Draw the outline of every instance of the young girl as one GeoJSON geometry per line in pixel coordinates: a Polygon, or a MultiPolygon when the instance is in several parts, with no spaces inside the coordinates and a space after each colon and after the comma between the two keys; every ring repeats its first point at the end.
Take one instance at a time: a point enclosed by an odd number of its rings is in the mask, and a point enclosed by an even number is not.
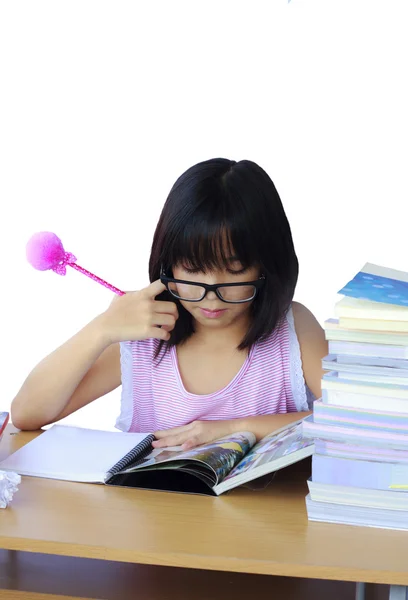
{"type": "Polygon", "coordinates": [[[215,159],[194,165],[176,181],[166,201],[154,236],[149,266],[150,286],[115,298],[107,309],[35,367],[12,402],[11,413],[13,424],[21,429],[36,429],[66,416],[122,385],[121,411],[115,426],[124,431],[156,432],[156,447],[180,445],[187,449],[238,431],[252,431],[258,439],[287,423],[307,415],[313,400],[321,394],[321,360],[328,352],[323,330],[308,309],[292,300],[298,275],[298,265],[289,224],[274,184],[264,170],[252,162],[215,159]]]}

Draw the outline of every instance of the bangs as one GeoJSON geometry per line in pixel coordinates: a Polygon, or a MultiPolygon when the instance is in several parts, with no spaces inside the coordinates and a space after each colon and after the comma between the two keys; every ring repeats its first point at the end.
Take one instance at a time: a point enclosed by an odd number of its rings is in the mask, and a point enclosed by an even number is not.
{"type": "Polygon", "coordinates": [[[214,270],[223,270],[234,260],[239,261],[247,269],[259,261],[258,254],[253,247],[253,236],[248,235],[248,227],[239,227],[237,223],[232,220],[216,220],[206,221],[198,218],[194,218],[187,222],[174,234],[173,241],[163,253],[166,258],[166,269],[172,269],[175,265],[182,264],[190,268],[204,272],[214,270]]]}

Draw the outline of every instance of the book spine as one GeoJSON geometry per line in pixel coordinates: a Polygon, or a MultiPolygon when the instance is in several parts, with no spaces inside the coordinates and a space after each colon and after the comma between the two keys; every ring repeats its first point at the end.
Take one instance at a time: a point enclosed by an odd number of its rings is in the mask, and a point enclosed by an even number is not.
{"type": "Polygon", "coordinates": [[[335,425],[319,424],[305,419],[302,428],[302,433],[304,437],[313,439],[318,438],[324,440],[347,442],[353,444],[374,446],[406,450],[408,449],[408,436],[404,434],[384,432],[385,431],[375,431],[367,429],[358,429],[351,427],[335,425]]]}
{"type": "Polygon", "coordinates": [[[337,354],[337,362],[343,364],[349,364],[368,366],[377,367],[398,368],[399,370],[408,368],[408,359],[403,359],[388,357],[387,358],[381,357],[369,357],[361,355],[358,356],[337,354]]]}
{"type": "Polygon", "coordinates": [[[391,375],[387,373],[383,374],[367,374],[359,371],[357,372],[347,371],[349,370],[342,371],[341,368],[338,372],[342,377],[346,377],[350,380],[364,382],[368,384],[385,384],[399,386],[408,386],[408,376],[397,376],[391,375]]]}
{"type": "Polygon", "coordinates": [[[402,381],[406,380],[408,386],[408,369],[401,367],[395,368],[397,367],[375,366],[362,364],[353,358],[349,363],[345,358],[340,360],[331,356],[322,359],[322,367],[324,370],[337,372],[341,378],[346,378],[362,376],[384,377],[384,382],[392,380],[387,378],[394,378],[402,381]]]}
{"type": "MultiPolygon", "coordinates": [[[[393,480],[393,472],[396,466],[392,463],[382,462],[366,461],[343,458],[327,457],[315,454],[312,458],[312,464],[313,482],[350,487],[363,488],[381,490],[389,490],[393,480]]],[[[398,465],[399,474],[408,480],[408,465],[402,465],[398,465]]]]}
{"type": "Polygon", "coordinates": [[[388,321],[372,319],[366,319],[343,317],[339,317],[339,323],[340,327],[346,329],[369,331],[377,331],[395,333],[408,333],[408,321],[388,321]]]}
{"type": "Polygon", "coordinates": [[[395,449],[391,448],[365,445],[366,446],[355,443],[340,442],[319,439],[315,439],[314,442],[315,453],[324,456],[329,456],[338,458],[342,458],[371,461],[381,461],[398,464],[396,463],[408,464],[408,450],[395,449]]]}
{"type": "Polygon", "coordinates": [[[324,404],[337,405],[365,410],[383,410],[385,406],[389,412],[397,412],[404,413],[408,412],[408,401],[403,399],[393,398],[354,393],[322,389],[322,401],[324,404]]]}
{"type": "Polygon", "coordinates": [[[357,428],[361,428],[408,434],[408,413],[396,413],[381,411],[359,409],[354,407],[345,407],[340,405],[330,404],[324,404],[317,400],[314,404],[314,419],[315,423],[326,424],[338,424],[357,428]]]}
{"type": "Polygon", "coordinates": [[[353,297],[353,294],[346,294],[349,298],[344,298],[336,303],[334,307],[335,316],[339,318],[346,317],[357,319],[377,320],[386,321],[397,321],[408,322],[408,314],[406,310],[407,306],[406,301],[402,299],[398,302],[395,297],[393,302],[384,302],[383,299],[365,299],[353,297]]]}
{"type": "Polygon", "coordinates": [[[345,341],[353,343],[366,343],[388,345],[395,346],[408,345],[408,336],[403,333],[397,333],[377,332],[346,329],[342,329],[325,329],[325,337],[326,341],[341,342],[345,341]]]}
{"type": "Polygon", "coordinates": [[[404,531],[408,530],[408,511],[400,510],[395,511],[390,509],[376,508],[373,514],[373,510],[364,506],[349,506],[323,502],[317,502],[312,500],[309,493],[306,497],[306,507],[309,520],[322,522],[326,522],[340,524],[370,526],[395,529],[404,531]]]}
{"type": "Polygon", "coordinates": [[[385,358],[404,359],[406,356],[406,347],[399,345],[390,346],[386,344],[374,344],[367,342],[337,341],[329,341],[328,347],[329,349],[329,353],[333,355],[339,354],[345,356],[349,355],[353,357],[364,357],[385,358]]]}
{"type": "Polygon", "coordinates": [[[329,374],[324,374],[321,383],[322,389],[335,390],[342,392],[348,392],[358,394],[363,394],[373,396],[398,398],[399,399],[408,399],[408,390],[407,386],[395,386],[388,384],[374,384],[368,385],[364,382],[356,381],[351,382],[347,380],[345,375],[341,378],[334,377],[329,374]]]}

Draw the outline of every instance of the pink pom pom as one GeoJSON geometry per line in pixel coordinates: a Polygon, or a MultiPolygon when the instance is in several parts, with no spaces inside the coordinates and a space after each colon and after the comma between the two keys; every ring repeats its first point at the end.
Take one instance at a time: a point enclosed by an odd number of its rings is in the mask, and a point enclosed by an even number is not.
{"type": "Polygon", "coordinates": [[[37,270],[43,271],[55,268],[64,260],[65,255],[65,251],[61,241],[56,234],[49,232],[40,232],[33,235],[28,242],[26,248],[26,254],[28,262],[37,270]]]}
{"type": "Polygon", "coordinates": [[[66,252],[59,237],[55,234],[51,232],[40,232],[33,235],[28,242],[26,246],[26,256],[29,263],[36,269],[42,271],[51,270],[60,275],[66,275],[66,266],[69,266],[119,295],[123,295],[126,293],[80,266],[76,264],[76,258],[71,252],[66,252]]]}

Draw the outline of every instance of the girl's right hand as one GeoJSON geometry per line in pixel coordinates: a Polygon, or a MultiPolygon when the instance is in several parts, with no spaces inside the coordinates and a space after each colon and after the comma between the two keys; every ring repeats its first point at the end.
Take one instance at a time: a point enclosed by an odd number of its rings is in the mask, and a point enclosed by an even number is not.
{"type": "Polygon", "coordinates": [[[157,280],[141,291],[128,292],[122,296],[116,296],[113,300],[108,309],[97,318],[105,336],[109,344],[124,341],[133,341],[154,338],[168,341],[178,317],[178,310],[175,302],[165,301],[158,301],[154,298],[167,288],[161,281],[157,280]]]}

